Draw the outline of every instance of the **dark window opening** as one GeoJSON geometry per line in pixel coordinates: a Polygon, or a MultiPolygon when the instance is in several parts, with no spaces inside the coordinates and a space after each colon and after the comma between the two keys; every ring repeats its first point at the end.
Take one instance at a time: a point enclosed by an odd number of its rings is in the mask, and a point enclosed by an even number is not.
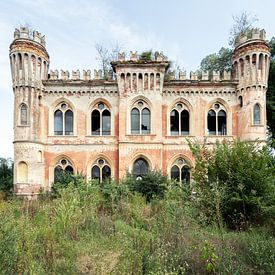
{"type": "Polygon", "coordinates": [[[241,96],[239,96],[238,100],[239,99],[240,108],[241,107],[243,107],[243,97],[241,96]]]}
{"type": "Polygon", "coordinates": [[[91,115],[91,121],[92,135],[100,135],[100,112],[98,110],[94,110],[91,115]]]}
{"type": "Polygon", "coordinates": [[[189,133],[189,112],[187,110],[183,110],[181,113],[181,134],[184,135],[188,135],[189,133]]]}
{"type": "Polygon", "coordinates": [[[110,135],[111,133],[111,116],[109,111],[108,110],[104,110],[102,113],[102,135],[110,135]]]}
{"type": "Polygon", "coordinates": [[[109,166],[105,165],[102,169],[102,180],[104,180],[111,177],[111,170],[109,166]]]}
{"type": "Polygon", "coordinates": [[[216,115],[215,111],[211,109],[212,110],[209,110],[207,119],[208,121],[208,129],[209,135],[216,135],[216,115]]]}
{"type": "Polygon", "coordinates": [[[173,179],[177,181],[180,181],[180,171],[178,166],[174,165],[171,169],[171,179],[173,179]]]}
{"type": "Polygon", "coordinates": [[[181,170],[181,181],[184,183],[188,183],[189,185],[190,181],[190,168],[187,166],[183,166],[181,170]]]}
{"type": "Polygon", "coordinates": [[[178,111],[174,110],[172,110],[170,114],[170,129],[171,135],[178,135],[179,133],[179,115],[178,111]]]}
{"type": "Polygon", "coordinates": [[[221,110],[218,113],[218,135],[226,135],[226,115],[225,111],[221,110]]]}
{"type": "Polygon", "coordinates": [[[94,166],[93,166],[91,175],[92,179],[100,180],[100,168],[96,165],[94,166]]]}

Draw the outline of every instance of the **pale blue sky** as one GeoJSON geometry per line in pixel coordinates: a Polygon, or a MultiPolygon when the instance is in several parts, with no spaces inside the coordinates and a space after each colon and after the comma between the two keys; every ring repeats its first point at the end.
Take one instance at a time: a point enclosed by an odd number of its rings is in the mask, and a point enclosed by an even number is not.
{"type": "Polygon", "coordinates": [[[1,95],[0,106],[1,127],[0,144],[0,157],[13,157],[13,96],[11,82],[9,60],[9,45],[12,41],[14,28],[27,23],[46,36],[46,46],[50,56],[50,69],[92,69],[98,68],[94,46],[98,42],[108,47],[118,42],[127,50],[136,50],[141,51],[151,49],[161,50],[172,60],[176,61],[188,71],[197,69],[202,58],[209,54],[217,51],[223,46],[228,46],[228,40],[229,32],[233,22],[232,15],[236,15],[245,10],[259,19],[256,26],[266,29],[268,39],[275,35],[275,0],[233,0],[229,1],[217,0],[154,0],[142,0],[136,1],[120,0],[68,0],[64,1],[52,0],[0,0],[0,91],[1,95]]]}

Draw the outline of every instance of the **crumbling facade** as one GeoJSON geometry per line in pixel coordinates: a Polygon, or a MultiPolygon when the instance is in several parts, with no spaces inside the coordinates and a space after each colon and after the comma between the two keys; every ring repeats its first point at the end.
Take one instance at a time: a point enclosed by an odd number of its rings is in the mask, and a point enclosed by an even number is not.
{"type": "Polygon", "coordinates": [[[141,59],[137,53],[131,52],[128,60],[124,53],[119,54],[117,60],[112,62],[112,70],[104,80],[101,70],[95,71],[92,78],[90,70],[84,70],[81,78],[79,70],[73,71],[71,77],[68,71],[49,71],[50,58],[45,45],[45,38],[35,30],[32,35],[27,28],[15,29],[14,39],[10,46],[10,58],[14,97],[14,184],[15,192],[20,195],[37,194],[40,189],[49,190],[56,176],[64,170],[83,173],[87,179],[95,178],[101,181],[108,177],[118,180],[124,176],[127,171],[131,171],[141,178],[148,169],[158,169],[171,178],[181,181],[190,181],[190,169],[194,164],[187,142],[187,138],[211,145],[217,141],[237,139],[266,141],[266,95],[270,54],[268,45],[265,40],[265,30],[254,29],[250,37],[243,35],[237,39],[232,58],[232,72],[214,72],[210,79],[208,72],[191,72],[189,79],[182,70],[177,76],[172,72],[168,73],[169,62],[163,54],[158,52],[150,59],[141,59]]]}

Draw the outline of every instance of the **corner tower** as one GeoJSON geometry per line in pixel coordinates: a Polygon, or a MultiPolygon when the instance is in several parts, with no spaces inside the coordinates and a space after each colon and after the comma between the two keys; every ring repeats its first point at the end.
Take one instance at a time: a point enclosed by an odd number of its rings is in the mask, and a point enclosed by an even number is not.
{"type": "Polygon", "coordinates": [[[266,141],[266,96],[270,58],[270,52],[269,47],[265,39],[266,37],[265,30],[256,29],[252,29],[250,33],[240,35],[236,40],[232,58],[233,76],[234,78],[239,80],[237,91],[238,101],[239,101],[238,114],[238,136],[243,140],[253,140],[257,139],[260,141],[266,141]]]}
{"type": "Polygon", "coordinates": [[[48,78],[49,56],[45,47],[45,37],[35,30],[32,34],[26,26],[19,29],[15,29],[14,35],[14,39],[10,46],[10,59],[14,98],[14,184],[15,192],[20,195],[27,195],[36,194],[42,186],[44,176],[43,161],[43,150],[41,130],[42,128],[42,112],[41,108],[42,92],[43,86],[42,81],[48,78]]]}

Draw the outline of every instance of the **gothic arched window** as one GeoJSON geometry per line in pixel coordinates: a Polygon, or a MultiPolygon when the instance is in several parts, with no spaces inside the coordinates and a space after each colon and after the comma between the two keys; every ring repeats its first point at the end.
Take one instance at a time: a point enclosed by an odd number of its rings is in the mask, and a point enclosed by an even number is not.
{"type": "Polygon", "coordinates": [[[91,178],[94,179],[98,180],[101,182],[111,177],[111,169],[109,164],[105,159],[101,158],[97,160],[92,167],[91,172],[91,178]]]}
{"type": "Polygon", "coordinates": [[[26,104],[24,103],[22,103],[20,107],[20,125],[24,126],[27,125],[28,125],[28,108],[26,104]]]}
{"type": "Polygon", "coordinates": [[[170,113],[170,131],[171,135],[189,135],[189,112],[182,103],[177,103],[173,108],[171,112],[170,113]]]}
{"type": "Polygon", "coordinates": [[[71,163],[68,159],[64,158],[63,158],[59,160],[59,161],[56,165],[54,171],[54,180],[56,181],[60,175],[62,175],[64,173],[69,173],[73,174],[74,172],[74,171],[73,167],[71,163]]]}
{"type": "Polygon", "coordinates": [[[208,112],[207,119],[208,134],[211,135],[226,135],[227,133],[227,118],[225,108],[219,103],[215,103],[212,107],[208,112]]]}
{"type": "Polygon", "coordinates": [[[134,174],[137,179],[142,179],[145,174],[149,171],[149,166],[147,161],[143,158],[139,158],[134,162],[133,167],[132,173],[134,174]]]}
{"type": "Polygon", "coordinates": [[[54,113],[54,135],[73,135],[74,127],[74,115],[72,110],[68,104],[64,102],[62,102],[62,103],[58,105],[54,113]]]}
{"type": "Polygon", "coordinates": [[[261,123],[261,108],[259,104],[258,103],[254,105],[253,110],[253,124],[256,125],[260,125],[261,123]]]}
{"type": "Polygon", "coordinates": [[[134,104],[132,109],[131,112],[131,134],[150,134],[151,130],[151,114],[150,110],[148,106],[144,101],[140,100],[134,104]]]}
{"type": "Polygon", "coordinates": [[[106,105],[102,102],[99,102],[93,109],[91,113],[91,134],[94,135],[111,135],[111,114],[109,110],[106,105]]]}
{"type": "Polygon", "coordinates": [[[173,164],[171,168],[170,174],[171,178],[179,182],[186,183],[190,184],[190,167],[188,163],[182,158],[178,158],[173,164]]]}

